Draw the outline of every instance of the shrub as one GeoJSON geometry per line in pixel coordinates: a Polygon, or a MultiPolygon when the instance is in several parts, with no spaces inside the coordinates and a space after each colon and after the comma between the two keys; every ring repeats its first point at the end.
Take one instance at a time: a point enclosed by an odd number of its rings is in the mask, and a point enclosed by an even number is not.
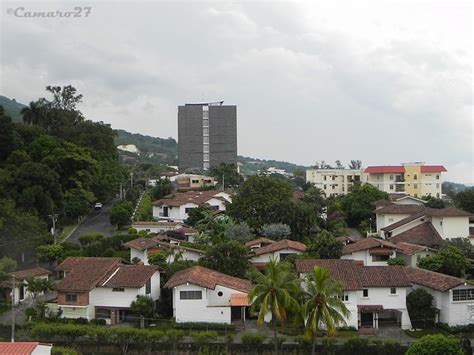
{"type": "Polygon", "coordinates": [[[175,344],[180,342],[185,335],[184,331],[175,329],[168,329],[170,330],[166,331],[166,340],[168,343],[175,344]]]}
{"type": "Polygon", "coordinates": [[[106,325],[106,320],[104,319],[92,319],[90,322],[90,324],[95,325],[106,325]]]}
{"type": "MultiPolygon", "coordinates": [[[[286,340],[286,338],[282,336],[277,336],[276,341],[278,349],[279,347],[280,349],[282,345],[286,340]]],[[[270,339],[270,343],[274,346],[275,342],[275,338],[273,337],[270,339]]]]}
{"type": "Polygon", "coordinates": [[[265,341],[266,337],[265,335],[258,333],[245,333],[241,335],[241,340],[244,345],[253,346],[261,345],[265,341]]]}
{"type": "Polygon", "coordinates": [[[67,347],[57,346],[53,346],[52,350],[51,355],[80,355],[80,353],[71,348],[67,347]]]}
{"type": "Polygon", "coordinates": [[[138,234],[137,229],[136,229],[132,227],[131,226],[128,230],[128,234],[133,235],[134,235],[138,234]]]}
{"type": "Polygon", "coordinates": [[[401,257],[397,257],[393,258],[389,258],[387,261],[387,264],[390,265],[399,265],[404,266],[406,265],[405,260],[401,257]]]}
{"type": "Polygon", "coordinates": [[[433,326],[435,318],[436,312],[435,308],[433,306],[433,296],[424,289],[419,288],[410,293],[406,298],[407,309],[413,326],[416,328],[425,328],[433,326]]]}
{"type": "Polygon", "coordinates": [[[400,343],[397,341],[391,339],[387,339],[383,341],[384,349],[384,353],[387,355],[394,355],[403,353],[403,349],[400,343]]]}
{"type": "Polygon", "coordinates": [[[217,332],[213,331],[207,331],[205,332],[196,332],[191,334],[192,337],[195,342],[201,345],[208,344],[214,341],[218,336],[217,332]]]}
{"type": "Polygon", "coordinates": [[[82,325],[87,324],[89,323],[88,319],[81,317],[78,318],[74,320],[75,324],[79,324],[82,325]]]}
{"type": "Polygon", "coordinates": [[[192,330],[200,330],[207,331],[211,330],[218,331],[232,331],[236,330],[234,325],[214,323],[198,322],[185,322],[183,323],[175,323],[171,326],[175,329],[192,330]]]}
{"type": "Polygon", "coordinates": [[[81,245],[84,246],[92,244],[104,238],[104,235],[100,233],[95,233],[94,232],[90,233],[82,234],[78,239],[81,245]]]}
{"type": "Polygon", "coordinates": [[[368,345],[368,340],[364,338],[358,337],[351,337],[344,343],[344,347],[347,351],[348,353],[355,354],[363,354],[367,353],[368,345]]]}
{"type": "Polygon", "coordinates": [[[306,334],[304,335],[300,335],[295,337],[294,340],[296,342],[300,344],[300,345],[307,346],[312,344],[313,340],[314,339],[310,336],[306,334]]]}
{"type": "Polygon", "coordinates": [[[462,355],[463,353],[461,345],[458,339],[451,336],[446,336],[439,334],[434,335],[427,335],[412,343],[405,355],[416,355],[420,354],[427,355],[462,355]]]}

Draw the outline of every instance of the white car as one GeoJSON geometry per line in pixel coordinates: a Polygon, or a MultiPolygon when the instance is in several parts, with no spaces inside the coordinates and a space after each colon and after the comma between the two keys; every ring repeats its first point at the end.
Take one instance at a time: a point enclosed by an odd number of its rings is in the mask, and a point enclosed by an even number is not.
{"type": "Polygon", "coordinates": [[[102,203],[96,203],[94,207],[95,210],[99,210],[102,209],[102,203]]]}

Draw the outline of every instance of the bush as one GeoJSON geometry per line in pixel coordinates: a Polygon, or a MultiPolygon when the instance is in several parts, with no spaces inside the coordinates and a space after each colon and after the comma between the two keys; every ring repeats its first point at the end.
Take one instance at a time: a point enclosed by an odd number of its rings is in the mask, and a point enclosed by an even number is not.
{"type": "Polygon", "coordinates": [[[403,348],[399,342],[391,339],[387,339],[383,341],[384,351],[385,354],[388,355],[394,355],[403,353],[403,348]]]}
{"type": "Polygon", "coordinates": [[[406,302],[407,308],[413,327],[425,329],[433,326],[434,324],[436,312],[435,308],[433,306],[433,296],[424,289],[418,288],[409,294],[406,298],[406,302]]]}
{"type": "Polygon", "coordinates": [[[217,331],[235,331],[235,327],[234,325],[214,323],[196,322],[187,322],[183,323],[175,323],[171,326],[175,329],[190,330],[197,331],[201,330],[204,331],[208,331],[212,330],[217,331]]]}
{"type": "Polygon", "coordinates": [[[106,320],[104,319],[92,319],[90,322],[91,325],[106,325],[106,320]]]}
{"type": "Polygon", "coordinates": [[[89,323],[88,319],[81,317],[78,318],[74,320],[75,324],[83,325],[88,324],[89,324],[89,323]]]}
{"type": "Polygon", "coordinates": [[[446,336],[439,334],[434,335],[427,335],[412,343],[405,355],[416,355],[420,354],[427,355],[462,355],[463,353],[461,345],[459,340],[451,336],[446,336]]]}
{"type": "Polygon", "coordinates": [[[364,338],[358,337],[351,337],[344,343],[344,347],[347,351],[348,353],[353,354],[363,354],[367,353],[368,347],[368,340],[364,338]]]}
{"type": "Polygon", "coordinates": [[[241,338],[242,344],[250,346],[255,346],[263,344],[266,338],[266,336],[262,334],[258,333],[245,333],[241,335],[241,338]]]}
{"type": "Polygon", "coordinates": [[[128,234],[130,235],[134,235],[138,234],[137,229],[136,229],[132,227],[131,226],[128,230],[128,234]]]}
{"type": "Polygon", "coordinates": [[[311,345],[313,341],[313,338],[310,336],[306,334],[304,335],[300,335],[295,337],[294,340],[296,342],[300,344],[300,345],[307,346],[311,345]]]}
{"type": "Polygon", "coordinates": [[[191,334],[192,337],[195,342],[201,345],[208,344],[214,341],[218,336],[217,332],[213,331],[207,331],[205,332],[196,332],[191,334]]]}
{"type": "Polygon", "coordinates": [[[104,238],[104,235],[100,233],[96,233],[92,232],[94,233],[86,233],[81,235],[78,239],[81,245],[84,246],[92,244],[104,238]]]}
{"type": "Polygon", "coordinates": [[[71,348],[67,347],[57,346],[53,346],[52,350],[51,355],[80,355],[80,353],[71,348]]]}
{"type": "Polygon", "coordinates": [[[406,265],[405,260],[401,257],[397,257],[393,258],[389,258],[387,261],[387,264],[390,265],[399,265],[404,266],[406,265]]]}

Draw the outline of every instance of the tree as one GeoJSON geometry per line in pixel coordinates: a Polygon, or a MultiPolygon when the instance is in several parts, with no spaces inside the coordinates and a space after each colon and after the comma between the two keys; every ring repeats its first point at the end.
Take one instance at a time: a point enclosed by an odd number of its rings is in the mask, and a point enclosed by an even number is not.
{"type": "Polygon", "coordinates": [[[171,194],[173,191],[173,185],[169,179],[158,179],[156,183],[151,192],[152,198],[153,200],[157,200],[161,199],[166,196],[171,194]]]}
{"type": "Polygon", "coordinates": [[[264,322],[267,315],[271,313],[274,333],[274,338],[275,354],[278,354],[278,346],[276,325],[276,321],[279,321],[282,327],[287,319],[289,311],[298,311],[299,305],[296,299],[300,291],[300,286],[296,275],[292,272],[289,264],[284,262],[279,262],[272,258],[267,264],[264,274],[255,270],[250,274],[254,285],[249,294],[249,299],[252,303],[251,310],[254,312],[258,311],[258,317],[257,324],[261,326],[264,322]]]}
{"type": "Polygon", "coordinates": [[[33,298],[35,302],[39,293],[46,293],[49,291],[54,289],[54,283],[47,279],[46,279],[30,277],[26,279],[27,290],[33,294],[33,298]]]}
{"type": "Polygon", "coordinates": [[[249,253],[250,251],[247,247],[236,241],[226,241],[228,242],[219,243],[210,247],[205,256],[199,260],[199,264],[203,266],[223,273],[229,275],[237,277],[245,277],[248,267],[249,253]]]}
{"type": "Polygon", "coordinates": [[[329,231],[323,230],[316,238],[312,239],[307,249],[307,253],[312,257],[320,259],[339,259],[342,255],[343,246],[342,242],[338,241],[329,231]]]}
{"type": "Polygon", "coordinates": [[[340,160],[336,160],[335,163],[337,169],[344,169],[344,167],[340,160]]]}
{"type": "Polygon", "coordinates": [[[140,315],[140,327],[143,329],[145,325],[145,318],[149,318],[153,316],[154,308],[154,303],[152,299],[148,296],[138,295],[134,301],[130,305],[130,310],[134,313],[140,315]]]}
{"type": "Polygon", "coordinates": [[[244,222],[237,224],[233,223],[229,223],[226,227],[224,234],[227,240],[234,240],[242,242],[245,242],[251,240],[254,236],[251,229],[250,228],[245,222],[244,222]]]}
{"type": "Polygon", "coordinates": [[[441,199],[430,196],[422,198],[427,202],[425,202],[425,206],[430,208],[441,209],[446,207],[446,206],[445,202],[441,199]]]}
{"type": "Polygon", "coordinates": [[[454,198],[455,205],[459,208],[474,214],[474,188],[470,188],[456,194],[454,198]]]}
{"type": "Polygon", "coordinates": [[[237,171],[237,165],[235,164],[222,163],[212,167],[209,171],[209,175],[217,179],[219,189],[221,186],[224,181],[224,188],[237,187],[241,185],[243,181],[243,177],[237,171]]]}
{"type": "Polygon", "coordinates": [[[314,270],[308,273],[305,278],[306,284],[306,289],[304,293],[305,302],[302,310],[307,334],[313,336],[312,354],[315,355],[315,346],[318,333],[322,325],[327,331],[329,336],[334,336],[337,326],[345,324],[345,320],[350,314],[344,303],[340,298],[343,288],[341,284],[330,277],[329,270],[323,268],[315,267],[314,270]]]}
{"type": "Polygon", "coordinates": [[[433,306],[433,296],[425,290],[421,288],[418,288],[413,291],[407,295],[406,300],[407,308],[412,325],[416,328],[430,328],[434,324],[436,315],[436,310],[433,306]]]}
{"type": "Polygon", "coordinates": [[[37,256],[39,261],[44,262],[49,262],[50,264],[51,265],[64,257],[64,249],[62,245],[58,244],[53,244],[51,245],[40,245],[37,249],[37,256]]]}
{"type": "Polygon", "coordinates": [[[450,245],[444,247],[435,255],[427,256],[420,259],[418,263],[418,267],[446,274],[457,277],[464,277],[466,269],[469,267],[470,263],[461,251],[457,247],[450,245]]]}
{"type": "Polygon", "coordinates": [[[474,248],[469,239],[470,238],[453,238],[449,240],[447,240],[446,245],[451,246],[453,246],[457,248],[468,258],[473,258],[474,254],[474,248]]]}
{"type": "Polygon", "coordinates": [[[291,187],[287,182],[273,177],[261,176],[253,176],[243,183],[237,193],[233,198],[233,203],[227,209],[228,214],[237,221],[244,221],[252,228],[257,229],[261,228],[264,224],[279,222],[278,217],[275,212],[277,207],[287,202],[291,199],[292,195],[291,187]]]}
{"type": "Polygon", "coordinates": [[[261,230],[261,234],[265,237],[275,240],[279,240],[287,238],[291,233],[291,229],[290,228],[287,224],[279,223],[275,223],[271,224],[266,224],[262,226],[261,230]]]}
{"type": "Polygon", "coordinates": [[[365,184],[361,185],[355,185],[350,193],[340,198],[340,205],[346,216],[348,225],[356,228],[362,221],[367,220],[371,218],[375,207],[372,203],[378,200],[385,199],[387,195],[386,193],[369,184],[365,184]]]}
{"type": "Polygon", "coordinates": [[[188,218],[184,221],[187,225],[195,227],[198,223],[199,222],[203,220],[209,216],[212,215],[212,211],[208,206],[204,205],[196,208],[191,209],[188,213],[188,218]]]}
{"type": "Polygon", "coordinates": [[[348,169],[360,169],[362,168],[362,164],[361,160],[351,160],[348,167],[350,168],[348,169]]]}
{"type": "Polygon", "coordinates": [[[405,259],[404,259],[401,257],[396,257],[394,258],[390,258],[387,260],[387,264],[390,265],[396,265],[405,266],[406,264],[405,259]]]}
{"type": "Polygon", "coordinates": [[[24,107],[20,112],[23,116],[23,122],[27,124],[36,125],[41,125],[45,117],[45,112],[46,100],[42,99],[44,100],[39,100],[35,102],[34,101],[30,102],[29,106],[24,107]]]}
{"type": "Polygon", "coordinates": [[[17,264],[16,260],[13,259],[6,256],[5,256],[0,259],[0,273],[8,273],[13,271],[17,268],[17,264]]]}
{"type": "Polygon", "coordinates": [[[78,94],[76,89],[70,85],[61,87],[59,86],[47,86],[46,91],[50,92],[53,96],[53,100],[49,103],[52,108],[57,109],[69,111],[75,111],[77,104],[82,102],[83,94],[78,94]]]}
{"type": "Polygon", "coordinates": [[[115,225],[119,227],[124,226],[130,224],[133,211],[133,207],[130,201],[123,200],[113,205],[111,209],[110,216],[110,222],[115,225]]]}
{"type": "Polygon", "coordinates": [[[459,339],[452,336],[447,336],[440,334],[436,334],[434,335],[426,335],[411,344],[406,353],[406,355],[417,355],[421,354],[426,355],[462,355],[463,353],[461,345],[459,339]]]}

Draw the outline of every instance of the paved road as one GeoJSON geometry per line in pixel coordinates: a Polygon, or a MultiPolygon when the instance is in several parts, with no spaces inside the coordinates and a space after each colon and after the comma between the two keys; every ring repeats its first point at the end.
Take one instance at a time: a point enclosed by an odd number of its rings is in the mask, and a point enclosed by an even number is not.
{"type": "Polygon", "coordinates": [[[114,234],[115,228],[110,222],[110,210],[112,203],[108,204],[104,204],[102,210],[95,210],[89,214],[86,218],[81,224],[67,240],[68,242],[72,242],[79,243],[78,239],[82,234],[94,232],[102,233],[106,237],[110,237],[114,234]]]}

